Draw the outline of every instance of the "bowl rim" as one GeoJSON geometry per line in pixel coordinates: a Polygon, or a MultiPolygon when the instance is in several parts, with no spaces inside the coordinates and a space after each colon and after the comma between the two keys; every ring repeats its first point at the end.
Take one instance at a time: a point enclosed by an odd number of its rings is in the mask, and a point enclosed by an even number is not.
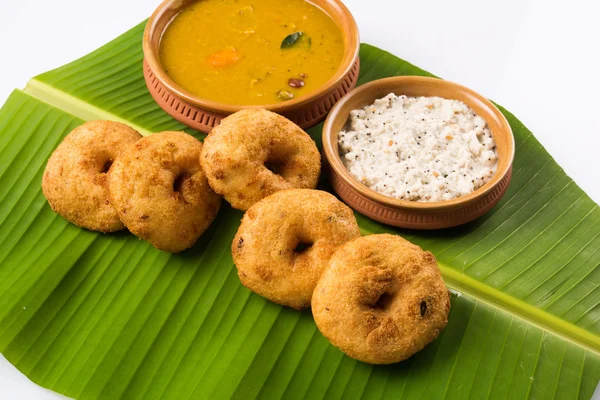
{"type": "Polygon", "coordinates": [[[352,69],[360,50],[360,38],[357,24],[353,16],[341,0],[322,0],[333,4],[341,13],[342,17],[349,23],[351,34],[350,38],[339,25],[336,17],[327,12],[312,0],[303,0],[319,8],[334,20],[349,45],[344,50],[344,58],[333,76],[320,87],[297,98],[279,103],[272,103],[255,105],[233,104],[227,104],[205,99],[186,90],[171,79],[164,70],[161,64],[159,56],[152,45],[152,37],[156,34],[161,35],[159,41],[172,20],[167,23],[162,31],[156,33],[158,22],[164,13],[171,8],[184,8],[197,0],[164,0],[155,10],[147,22],[144,30],[142,47],[145,59],[157,80],[170,92],[181,100],[197,107],[221,114],[225,113],[229,114],[248,108],[261,108],[280,113],[305,105],[337,88],[352,69]]]}
{"type": "MultiPolygon", "coordinates": [[[[496,187],[509,171],[514,161],[515,147],[514,135],[506,118],[498,108],[490,101],[476,92],[466,87],[453,82],[434,77],[414,76],[396,76],[374,80],[354,89],[341,99],[331,110],[324,123],[322,134],[322,143],[325,156],[334,173],[338,174],[344,182],[361,195],[373,201],[390,207],[408,210],[431,211],[441,211],[454,209],[471,204],[481,199],[496,187]],[[369,90],[374,87],[383,86],[389,87],[389,92],[394,92],[396,86],[402,85],[419,84],[428,84],[439,87],[444,86],[449,87],[475,98],[490,110],[498,120],[502,127],[502,131],[509,136],[509,162],[505,164],[504,168],[497,170],[489,181],[481,187],[469,194],[450,200],[431,202],[421,202],[396,199],[374,191],[353,177],[343,163],[339,155],[339,151],[333,147],[331,136],[339,133],[333,131],[333,122],[340,118],[348,119],[349,115],[341,115],[342,107],[352,99],[358,97],[369,97],[369,90]]],[[[377,96],[369,102],[375,101],[377,96]]],[[[483,119],[487,121],[485,117],[480,115],[483,119]]]]}

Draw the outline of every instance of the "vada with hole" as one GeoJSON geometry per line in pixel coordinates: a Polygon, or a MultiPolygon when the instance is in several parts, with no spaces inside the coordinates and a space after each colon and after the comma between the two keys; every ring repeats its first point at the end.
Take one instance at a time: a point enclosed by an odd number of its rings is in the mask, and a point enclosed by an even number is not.
{"type": "Polygon", "coordinates": [[[442,279],[435,257],[430,253],[398,236],[380,234],[367,236],[350,241],[339,248],[331,258],[329,265],[316,286],[312,301],[312,312],[318,328],[330,342],[352,358],[372,364],[389,364],[404,360],[421,350],[436,338],[446,325],[450,308],[449,293],[442,279]]]}
{"type": "Polygon", "coordinates": [[[191,247],[208,227],[217,215],[222,199],[211,190],[199,161],[202,143],[193,137],[183,132],[161,132],[141,139],[126,149],[114,163],[108,175],[110,199],[123,223],[135,235],[148,241],[158,249],[176,253],[191,247]]]}
{"type": "Polygon", "coordinates": [[[290,189],[276,192],[260,201],[248,209],[244,216],[232,244],[232,255],[242,284],[258,294],[274,302],[297,309],[303,309],[310,305],[315,285],[328,264],[330,258],[340,245],[360,236],[360,231],[351,209],[332,195],[323,191],[304,189],[290,189]]]}
{"type": "Polygon", "coordinates": [[[107,184],[107,174],[115,160],[123,150],[141,138],[137,131],[122,123],[110,121],[90,121],[76,128],[68,134],[51,155],[46,166],[42,180],[42,191],[54,211],[75,225],[94,231],[109,232],[119,231],[125,228],[109,199],[107,184]]]}
{"type": "Polygon", "coordinates": [[[246,210],[262,199],[280,190],[299,188],[315,189],[321,169],[320,154],[314,142],[309,135],[296,125],[278,114],[262,109],[246,109],[235,113],[222,120],[220,125],[214,128],[204,141],[201,157],[201,163],[211,186],[216,193],[221,194],[235,209],[246,210]]]}

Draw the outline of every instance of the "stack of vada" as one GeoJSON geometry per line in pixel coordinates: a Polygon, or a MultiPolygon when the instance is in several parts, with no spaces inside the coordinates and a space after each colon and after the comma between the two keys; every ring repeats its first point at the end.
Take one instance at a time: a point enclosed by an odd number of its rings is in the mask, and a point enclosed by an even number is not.
{"type": "Polygon", "coordinates": [[[230,247],[241,283],[256,293],[272,301],[298,310],[311,307],[316,324],[323,335],[350,357],[372,364],[396,363],[410,357],[435,339],[446,325],[450,307],[449,295],[434,256],[398,236],[383,234],[362,237],[352,210],[334,196],[316,189],[321,169],[320,154],[313,140],[300,128],[282,116],[262,109],[247,109],[231,115],[212,130],[203,143],[183,132],[163,132],[144,137],[128,126],[111,121],[91,121],[77,128],[68,135],[50,157],[43,176],[42,190],[53,210],[80,227],[101,232],[114,232],[125,228],[163,251],[179,252],[192,246],[215,219],[221,204],[221,196],[235,208],[246,212],[230,247]]]}
{"type": "Polygon", "coordinates": [[[163,132],[144,137],[126,125],[111,121],[90,121],[80,126],[68,134],[49,159],[42,179],[42,190],[52,209],[77,226],[99,232],[113,232],[127,228],[137,236],[148,241],[158,249],[170,252],[179,252],[192,246],[216,217],[221,203],[221,198],[211,190],[199,162],[202,143],[183,132],[163,132]]]}

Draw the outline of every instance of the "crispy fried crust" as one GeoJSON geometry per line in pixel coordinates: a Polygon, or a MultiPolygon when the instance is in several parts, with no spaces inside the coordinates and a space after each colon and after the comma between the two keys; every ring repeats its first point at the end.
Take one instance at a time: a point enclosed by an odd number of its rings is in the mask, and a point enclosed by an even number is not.
{"type": "Polygon", "coordinates": [[[298,188],[315,189],[321,168],[319,151],[309,135],[292,122],[281,116],[270,111],[259,109],[247,109],[238,112],[224,119],[219,126],[214,128],[205,140],[201,158],[203,168],[214,191],[222,195],[235,209],[246,210],[261,199],[279,190],[298,188]]]}
{"type": "Polygon", "coordinates": [[[221,199],[210,188],[199,162],[199,157],[202,146],[201,142],[183,132],[162,132],[143,138],[126,149],[113,165],[108,176],[110,198],[121,219],[130,231],[139,237],[148,241],[158,249],[171,252],[179,252],[192,246],[213,221],[220,207],[221,199]]]}
{"type": "Polygon", "coordinates": [[[277,303],[299,309],[309,306],[314,288],[330,257],[338,247],[349,240],[360,236],[359,228],[351,210],[331,194],[321,191],[305,189],[291,189],[277,192],[252,206],[245,214],[232,244],[232,254],[241,282],[252,291],[277,303]]]}
{"type": "Polygon", "coordinates": [[[125,228],[109,200],[106,179],[108,169],[123,149],[140,139],[141,135],[133,129],[121,123],[109,121],[90,121],[80,126],[67,135],[53,153],[48,161],[42,180],[42,190],[52,209],[74,224],[87,229],[104,232],[118,231],[125,228]]]}
{"type": "Polygon", "coordinates": [[[446,325],[450,306],[449,294],[441,276],[435,257],[430,253],[398,236],[383,234],[362,237],[346,243],[332,257],[328,268],[317,284],[312,301],[312,310],[315,321],[321,333],[350,357],[372,364],[386,364],[398,362],[410,357],[435,339],[446,325]]]}

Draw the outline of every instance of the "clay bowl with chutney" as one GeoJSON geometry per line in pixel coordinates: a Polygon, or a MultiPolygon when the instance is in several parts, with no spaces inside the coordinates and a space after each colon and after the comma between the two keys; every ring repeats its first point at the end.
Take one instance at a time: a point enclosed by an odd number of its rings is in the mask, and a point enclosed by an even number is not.
{"type": "MultiPolygon", "coordinates": [[[[184,9],[195,5],[198,0],[166,0],[156,10],[147,22],[143,39],[144,63],[143,67],[146,84],[155,101],[171,116],[187,126],[200,131],[207,132],[220,123],[221,119],[242,109],[255,107],[262,108],[281,114],[303,128],[307,128],[321,122],[337,101],[355,87],[359,70],[359,34],[356,22],[349,11],[340,0],[311,0],[307,2],[317,7],[331,19],[341,35],[336,45],[342,58],[337,67],[330,67],[332,76],[318,87],[312,88],[307,92],[284,101],[268,101],[264,104],[236,104],[212,100],[195,94],[178,84],[167,72],[161,59],[161,41],[170,25],[184,9]]],[[[312,46],[319,46],[319,38],[312,39],[312,46]]],[[[187,38],[183,37],[184,46],[187,38]]],[[[247,61],[243,56],[239,58],[247,61]]]]}
{"type": "Polygon", "coordinates": [[[323,130],[323,147],[333,188],[346,203],[360,213],[385,224],[412,229],[438,229],[452,227],[472,221],[489,211],[504,195],[510,183],[515,149],[514,139],[510,125],[499,109],[484,97],[463,86],[436,78],[409,76],[399,76],[372,81],[353,90],[334,106],[326,119],[323,130]],[[497,170],[485,184],[469,194],[449,200],[427,202],[403,200],[387,196],[371,189],[352,176],[341,160],[338,142],[338,133],[346,128],[351,111],[360,109],[389,94],[390,93],[412,97],[425,96],[459,100],[466,104],[485,120],[495,141],[498,158],[497,170]]]}

